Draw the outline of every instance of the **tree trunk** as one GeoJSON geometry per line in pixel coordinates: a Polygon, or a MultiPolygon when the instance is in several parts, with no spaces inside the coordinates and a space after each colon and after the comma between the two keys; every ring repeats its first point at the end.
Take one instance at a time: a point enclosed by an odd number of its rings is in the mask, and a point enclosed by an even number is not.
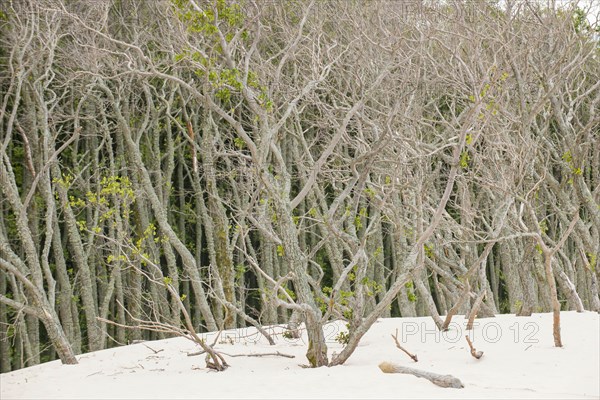
{"type": "Polygon", "coordinates": [[[560,314],[561,308],[560,304],[558,300],[558,295],[553,271],[552,264],[552,253],[548,250],[544,250],[544,262],[546,277],[550,293],[552,303],[553,317],[553,334],[555,347],[562,347],[561,335],[560,330],[560,314]]]}

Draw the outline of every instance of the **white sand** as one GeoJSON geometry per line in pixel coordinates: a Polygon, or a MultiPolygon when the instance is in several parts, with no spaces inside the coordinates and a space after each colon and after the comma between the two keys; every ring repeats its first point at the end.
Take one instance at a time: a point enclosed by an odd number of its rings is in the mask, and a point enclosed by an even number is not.
{"type": "MultiPolygon", "coordinates": [[[[217,350],[230,354],[279,352],[296,355],[294,359],[279,357],[226,357],[231,367],[219,373],[205,369],[204,356],[187,357],[186,353],[199,350],[192,342],[179,338],[144,343],[159,353],[155,353],[143,344],[138,344],[80,355],[78,365],[66,366],[56,361],[0,375],[0,399],[81,399],[230,398],[325,398],[329,399],[380,398],[571,398],[600,399],[600,314],[563,312],[561,316],[563,348],[553,348],[552,314],[535,314],[531,317],[518,317],[507,315],[478,320],[478,325],[471,334],[475,347],[485,353],[479,361],[471,357],[465,338],[465,319],[461,316],[455,317],[451,331],[443,334],[436,332],[431,318],[408,318],[380,319],[363,339],[355,352],[345,365],[331,368],[306,369],[298,366],[305,363],[306,337],[295,341],[276,336],[276,346],[269,346],[265,340],[256,335],[240,337],[254,333],[253,329],[226,332],[234,342],[224,341],[216,346],[217,350]],[[466,386],[462,389],[440,388],[426,380],[403,374],[384,374],[376,367],[383,360],[411,367],[458,377],[466,386]],[[390,335],[398,328],[402,345],[419,357],[416,364],[396,347],[390,335]]],[[[327,335],[330,354],[343,348],[334,339],[344,323],[328,324],[327,335]]],[[[271,328],[278,333],[282,328],[271,328]]]]}

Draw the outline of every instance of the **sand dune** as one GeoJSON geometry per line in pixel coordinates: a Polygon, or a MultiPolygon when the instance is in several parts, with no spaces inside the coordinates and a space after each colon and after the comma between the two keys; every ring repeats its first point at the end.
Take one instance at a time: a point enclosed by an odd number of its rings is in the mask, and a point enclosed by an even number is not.
{"type": "MultiPolygon", "coordinates": [[[[251,328],[224,332],[216,348],[229,355],[279,352],[297,356],[293,358],[276,357],[225,357],[231,367],[224,372],[218,373],[205,368],[204,356],[187,356],[198,349],[192,342],[179,338],[137,344],[90,353],[79,356],[79,365],[69,366],[52,362],[0,375],[0,399],[70,399],[241,398],[341,398],[569,398],[600,399],[600,314],[564,312],[562,316],[563,349],[553,347],[551,314],[535,314],[529,318],[504,315],[480,320],[470,335],[476,348],[485,353],[479,361],[472,357],[465,339],[465,319],[457,315],[449,331],[443,334],[436,331],[431,318],[402,318],[380,319],[366,335],[354,354],[344,366],[313,369],[305,368],[306,337],[296,340],[285,339],[280,334],[276,336],[277,345],[271,346],[251,328]],[[402,374],[383,374],[377,367],[384,360],[432,372],[454,375],[464,383],[464,389],[441,388],[424,379],[402,374]],[[397,330],[403,345],[418,355],[419,363],[414,362],[397,349],[390,335],[397,330]]],[[[346,326],[339,321],[327,325],[326,332],[330,354],[343,348],[334,338],[346,326]]],[[[281,333],[282,327],[270,327],[271,332],[281,333]]],[[[214,334],[206,334],[207,339],[214,338],[214,334]]]]}

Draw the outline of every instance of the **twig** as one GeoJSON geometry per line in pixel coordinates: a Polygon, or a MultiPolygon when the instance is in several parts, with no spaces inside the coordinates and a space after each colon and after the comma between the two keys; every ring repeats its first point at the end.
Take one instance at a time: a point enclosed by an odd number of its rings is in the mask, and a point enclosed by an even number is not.
{"type": "Polygon", "coordinates": [[[465,336],[465,337],[469,345],[471,354],[474,358],[479,359],[483,356],[483,352],[481,351],[476,351],[476,350],[473,346],[471,341],[468,335],[465,336]]]}
{"type": "Polygon", "coordinates": [[[149,346],[143,343],[140,344],[142,344],[149,349],[155,353],[153,354],[156,354],[160,352],[164,351],[164,349],[156,350],[155,350],[149,346]]]}
{"type": "Polygon", "coordinates": [[[293,355],[285,354],[278,351],[274,353],[264,353],[244,354],[238,354],[232,355],[224,353],[220,353],[231,357],[243,357],[241,356],[250,357],[256,357],[275,356],[279,356],[287,358],[295,358],[295,356],[293,355]]]}
{"type": "Polygon", "coordinates": [[[397,338],[398,334],[398,329],[396,329],[396,333],[395,335],[391,335],[393,338],[395,342],[397,348],[398,348],[408,355],[408,356],[416,362],[418,362],[418,359],[416,354],[413,354],[411,353],[401,346],[397,338]]]}
{"type": "MultiPolygon", "coordinates": [[[[223,355],[230,357],[256,357],[275,356],[279,356],[287,358],[295,358],[295,356],[293,355],[285,354],[278,351],[274,353],[262,353],[240,354],[230,354],[222,352],[217,352],[218,354],[223,355]]],[[[187,356],[194,356],[201,355],[205,353],[205,351],[200,351],[191,353],[187,353],[187,356]]]]}
{"type": "Polygon", "coordinates": [[[137,363],[139,364],[129,367],[121,367],[124,369],[130,370],[135,369],[140,367],[143,369],[144,369],[143,366],[140,365],[142,364],[137,363]]]}
{"type": "Polygon", "coordinates": [[[211,345],[211,347],[214,347],[215,346],[223,331],[223,329],[220,329],[218,332],[218,333],[215,339],[211,345]]]}

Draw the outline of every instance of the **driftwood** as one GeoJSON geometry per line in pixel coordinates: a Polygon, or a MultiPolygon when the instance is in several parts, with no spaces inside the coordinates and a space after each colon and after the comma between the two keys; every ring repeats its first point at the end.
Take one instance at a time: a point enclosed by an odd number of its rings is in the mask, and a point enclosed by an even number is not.
{"type": "Polygon", "coordinates": [[[396,334],[392,336],[395,342],[397,348],[398,348],[405,353],[416,362],[418,362],[418,359],[416,354],[413,354],[411,353],[403,347],[400,344],[397,338],[398,334],[398,330],[396,330],[396,334]]]}
{"type": "Polygon", "coordinates": [[[469,345],[471,354],[474,358],[479,359],[483,356],[483,352],[482,351],[478,351],[474,348],[472,343],[468,335],[466,335],[465,338],[469,345]]]}
{"type": "Polygon", "coordinates": [[[402,366],[388,362],[382,362],[378,367],[385,373],[397,373],[410,374],[420,378],[424,378],[441,387],[450,388],[463,388],[464,386],[460,380],[452,375],[442,375],[435,373],[402,366]]]}

